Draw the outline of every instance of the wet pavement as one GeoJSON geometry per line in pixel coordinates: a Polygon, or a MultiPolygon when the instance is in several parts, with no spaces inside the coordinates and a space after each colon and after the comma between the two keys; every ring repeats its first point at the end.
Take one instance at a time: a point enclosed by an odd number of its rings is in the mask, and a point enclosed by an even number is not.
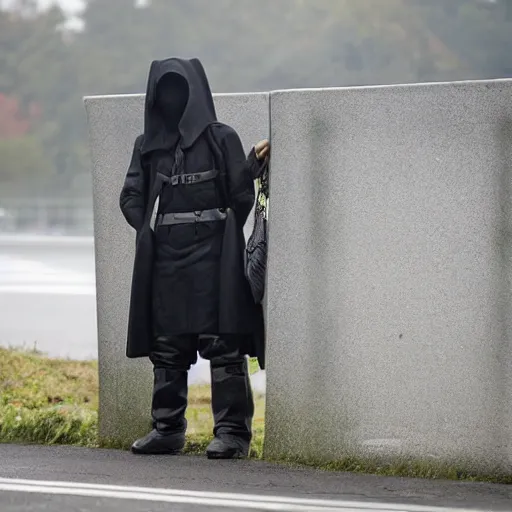
{"type": "Polygon", "coordinates": [[[5,512],[60,512],[64,510],[87,512],[106,511],[111,512],[174,511],[178,512],[264,510],[306,512],[324,511],[365,512],[400,512],[512,511],[512,487],[508,486],[459,482],[397,478],[318,471],[250,460],[240,461],[212,461],[200,456],[136,456],[123,451],[85,449],[68,447],[48,447],[0,445],[0,511],[5,512]]]}

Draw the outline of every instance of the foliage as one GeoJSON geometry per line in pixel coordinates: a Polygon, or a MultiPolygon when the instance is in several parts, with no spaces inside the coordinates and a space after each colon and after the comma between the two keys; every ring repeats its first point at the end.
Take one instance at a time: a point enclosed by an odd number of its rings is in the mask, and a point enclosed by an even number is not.
{"type": "Polygon", "coordinates": [[[0,139],[7,139],[15,137],[21,137],[27,134],[39,116],[39,110],[37,105],[30,105],[27,114],[22,113],[20,108],[18,99],[14,97],[10,97],[0,93],[0,139]]]}
{"type": "Polygon", "coordinates": [[[494,470],[490,469],[486,472],[474,471],[470,462],[463,462],[456,464],[442,463],[432,459],[420,460],[404,457],[388,458],[362,457],[348,456],[342,459],[328,462],[305,457],[285,457],[270,461],[285,463],[292,465],[307,466],[326,471],[344,472],[369,474],[392,477],[413,478],[436,480],[443,480],[483,482],[507,485],[512,485],[512,476],[499,469],[494,470]]]}
{"type": "MultiPolygon", "coordinates": [[[[43,11],[35,10],[33,0],[17,0],[10,9],[0,7],[0,94],[18,102],[23,113],[38,105],[40,114],[31,131],[57,175],[51,178],[50,193],[72,190],[74,182],[87,182],[88,158],[85,119],[81,100],[84,95],[144,92],[150,60],[174,55],[197,56],[205,63],[214,92],[252,91],[298,87],[336,86],[488,78],[512,76],[512,0],[460,0],[282,0],[216,0],[214,4],[209,0],[153,0],[142,7],[133,0],[89,0],[82,15],[85,30],[77,32],[63,28],[65,14],[55,6],[43,11]]],[[[6,114],[0,103],[0,138],[5,139],[6,114]]],[[[20,160],[18,176],[29,173],[28,164],[20,160]]],[[[80,187],[85,195],[90,194],[90,187],[80,187]]]]}
{"type": "Polygon", "coordinates": [[[46,184],[48,180],[48,176],[53,172],[51,164],[39,140],[32,136],[0,139],[0,182],[2,185],[1,190],[2,196],[7,191],[14,187],[18,189],[24,188],[32,192],[36,191],[46,184]]]}

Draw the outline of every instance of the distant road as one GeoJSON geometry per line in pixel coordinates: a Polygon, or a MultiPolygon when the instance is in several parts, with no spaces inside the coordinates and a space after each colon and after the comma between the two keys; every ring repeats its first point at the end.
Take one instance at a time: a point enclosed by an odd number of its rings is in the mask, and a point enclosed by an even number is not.
{"type": "Polygon", "coordinates": [[[10,236],[0,235],[0,309],[3,313],[0,328],[0,343],[4,346],[34,346],[54,357],[69,357],[77,359],[97,358],[96,306],[95,297],[94,243],[91,237],[10,236]]]}

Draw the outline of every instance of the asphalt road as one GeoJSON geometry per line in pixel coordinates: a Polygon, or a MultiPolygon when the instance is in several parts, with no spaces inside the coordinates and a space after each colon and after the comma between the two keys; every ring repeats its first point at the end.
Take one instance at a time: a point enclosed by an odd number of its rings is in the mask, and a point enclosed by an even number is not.
{"type": "Polygon", "coordinates": [[[180,456],[158,457],[135,456],[128,452],[67,447],[47,447],[0,445],[0,508],[1,512],[124,511],[129,512],[150,511],[227,511],[265,510],[305,512],[324,511],[376,511],[447,512],[453,510],[512,511],[512,487],[496,485],[438,481],[431,481],[324,472],[254,461],[210,461],[203,457],[180,456]]]}

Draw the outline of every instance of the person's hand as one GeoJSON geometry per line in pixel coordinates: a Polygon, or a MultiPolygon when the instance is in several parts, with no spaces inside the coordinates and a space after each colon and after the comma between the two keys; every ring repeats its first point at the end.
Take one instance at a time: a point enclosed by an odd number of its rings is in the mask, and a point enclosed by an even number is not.
{"type": "Polygon", "coordinates": [[[265,159],[269,153],[270,149],[270,145],[269,140],[265,139],[260,141],[255,145],[255,154],[258,161],[261,161],[265,159]]]}

